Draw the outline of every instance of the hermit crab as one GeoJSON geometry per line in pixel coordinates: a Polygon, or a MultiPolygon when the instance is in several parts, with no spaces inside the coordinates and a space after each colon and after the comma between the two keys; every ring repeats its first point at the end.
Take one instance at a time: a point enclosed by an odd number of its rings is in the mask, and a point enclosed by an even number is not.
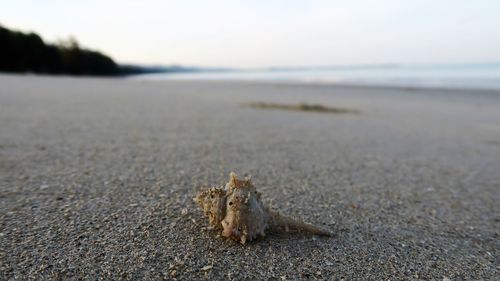
{"type": "Polygon", "coordinates": [[[249,178],[240,180],[234,172],[232,172],[228,183],[223,187],[212,187],[204,190],[197,194],[194,200],[203,210],[204,214],[208,217],[210,226],[218,230],[222,230],[222,236],[241,242],[243,244],[260,236],[265,237],[267,229],[283,229],[287,231],[293,229],[307,232],[318,235],[331,236],[330,232],[324,229],[284,215],[265,206],[262,202],[261,195],[252,184],[249,178]]]}

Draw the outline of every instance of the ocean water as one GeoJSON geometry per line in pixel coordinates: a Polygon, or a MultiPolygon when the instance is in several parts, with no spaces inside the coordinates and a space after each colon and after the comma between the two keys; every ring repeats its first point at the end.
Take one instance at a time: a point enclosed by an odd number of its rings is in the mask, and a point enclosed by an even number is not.
{"type": "Polygon", "coordinates": [[[131,79],[152,80],[206,80],[239,81],[280,82],[305,83],[317,83],[351,85],[408,87],[425,88],[455,88],[478,89],[500,89],[500,64],[476,64],[474,65],[431,65],[405,66],[401,65],[385,66],[352,66],[320,68],[272,69],[243,71],[239,70],[231,71],[206,71],[175,73],[148,74],[135,76],[131,79]]]}

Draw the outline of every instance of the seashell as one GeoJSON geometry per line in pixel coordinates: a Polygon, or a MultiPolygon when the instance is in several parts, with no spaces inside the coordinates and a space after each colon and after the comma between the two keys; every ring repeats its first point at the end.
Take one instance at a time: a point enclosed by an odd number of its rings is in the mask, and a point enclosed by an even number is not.
{"type": "Polygon", "coordinates": [[[203,209],[205,217],[206,215],[209,219],[209,224],[214,227],[217,228],[226,215],[225,205],[226,199],[226,193],[224,189],[213,187],[199,193],[195,198],[195,200],[203,209]]]}
{"type": "Polygon", "coordinates": [[[194,199],[203,210],[205,215],[209,218],[209,224],[216,229],[221,230],[223,236],[240,242],[244,245],[247,241],[251,241],[260,236],[264,238],[266,230],[273,228],[286,230],[293,229],[309,232],[313,234],[320,235],[331,236],[330,232],[321,228],[287,216],[283,215],[264,206],[261,199],[261,195],[252,184],[250,178],[240,180],[234,172],[231,172],[229,181],[224,188],[220,187],[212,187],[201,192],[194,199]]]}

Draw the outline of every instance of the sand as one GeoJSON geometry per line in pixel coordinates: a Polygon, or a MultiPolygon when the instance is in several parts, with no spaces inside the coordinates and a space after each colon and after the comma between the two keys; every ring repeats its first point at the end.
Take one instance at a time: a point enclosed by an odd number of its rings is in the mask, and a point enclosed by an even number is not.
{"type": "Polygon", "coordinates": [[[141,81],[117,79],[65,78],[0,75],[0,279],[179,279],[265,280],[270,279],[421,280],[494,280],[500,276],[500,211],[500,91],[431,90],[237,82],[141,81]],[[296,234],[274,234],[246,245],[225,240],[206,228],[207,222],[191,199],[202,185],[225,183],[230,171],[251,175],[266,203],[284,212],[334,231],[336,235],[330,238],[296,234]],[[303,103],[356,110],[356,114],[329,114],[253,108],[244,105],[253,102],[294,104],[303,103]]]}

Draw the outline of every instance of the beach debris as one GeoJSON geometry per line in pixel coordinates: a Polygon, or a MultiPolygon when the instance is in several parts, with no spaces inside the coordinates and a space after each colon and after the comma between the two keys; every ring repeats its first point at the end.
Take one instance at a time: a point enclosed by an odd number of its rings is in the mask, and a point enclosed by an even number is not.
{"type": "Polygon", "coordinates": [[[203,210],[205,215],[209,220],[209,225],[215,229],[221,231],[222,236],[238,241],[244,244],[248,241],[252,241],[259,236],[264,237],[268,229],[284,230],[288,232],[290,229],[308,232],[317,235],[331,236],[330,232],[324,229],[291,217],[284,215],[279,212],[266,207],[261,200],[261,195],[252,184],[250,178],[240,180],[234,172],[232,172],[228,183],[223,187],[212,187],[204,190],[197,194],[194,200],[203,210]]]}
{"type": "Polygon", "coordinates": [[[330,107],[318,104],[309,104],[305,103],[289,104],[276,103],[262,102],[253,102],[246,104],[247,106],[260,109],[274,109],[283,110],[298,111],[307,112],[330,113],[334,113],[338,114],[345,113],[359,113],[359,111],[351,109],[346,108],[334,107],[330,107]]]}
{"type": "Polygon", "coordinates": [[[204,266],[202,269],[203,271],[207,271],[213,268],[213,265],[207,265],[208,266],[204,266]]]}

